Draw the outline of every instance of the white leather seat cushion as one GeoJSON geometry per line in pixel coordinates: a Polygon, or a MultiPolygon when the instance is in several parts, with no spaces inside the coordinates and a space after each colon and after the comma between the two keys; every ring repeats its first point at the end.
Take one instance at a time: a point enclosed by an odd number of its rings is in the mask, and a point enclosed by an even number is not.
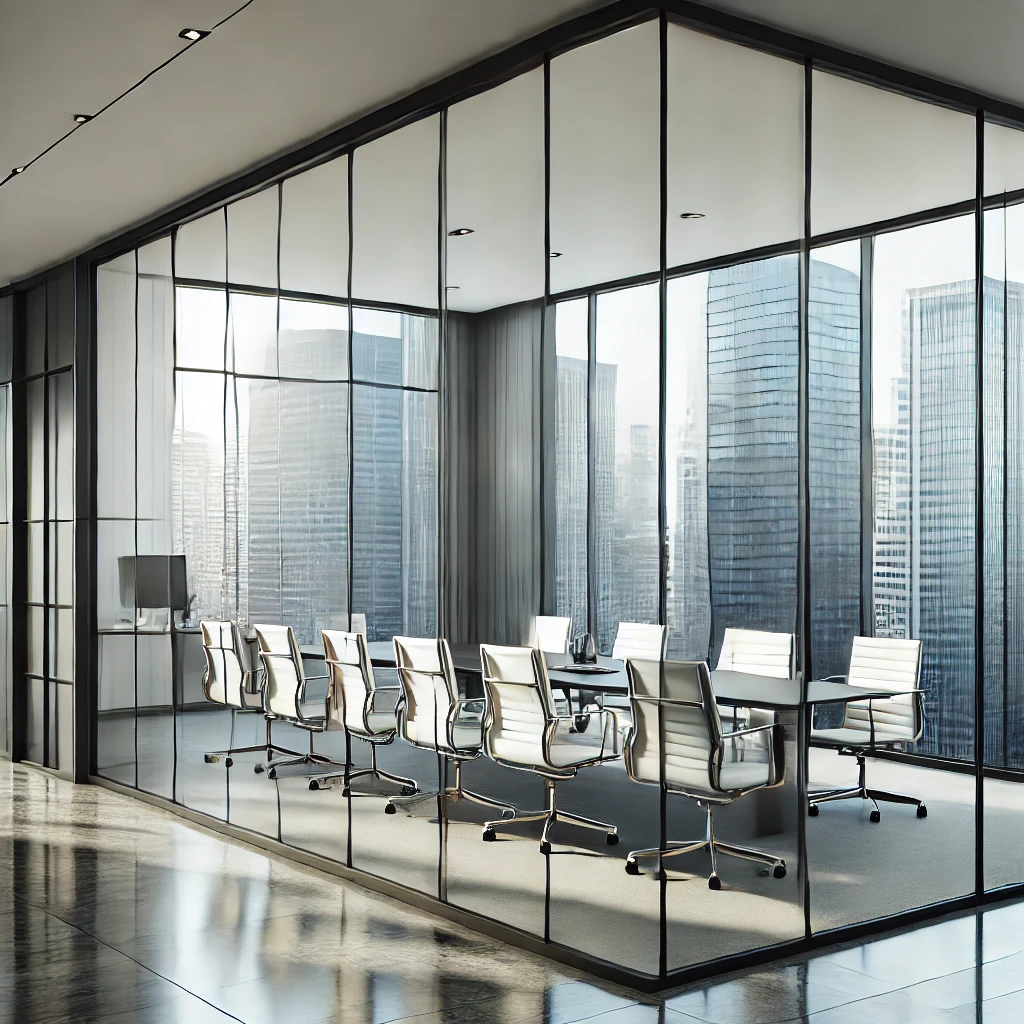
{"type": "MultiPolygon", "coordinates": [[[[769,778],[769,764],[765,761],[727,761],[722,766],[720,774],[720,786],[723,791],[744,790],[766,785],[769,778]]],[[[670,788],[675,788],[691,794],[706,794],[710,797],[727,795],[711,788],[707,771],[683,769],[676,765],[666,764],[665,777],[670,788]]],[[[638,759],[637,768],[642,777],[654,779],[659,778],[659,767],[656,756],[646,756],[638,759]]]]}
{"type": "MultiPolygon", "coordinates": [[[[811,730],[811,742],[839,746],[871,747],[871,736],[870,731],[866,729],[837,728],[835,729],[811,730]]],[[[908,741],[906,735],[896,735],[889,733],[883,728],[876,726],[875,737],[875,746],[882,746],[894,743],[904,743],[908,741]]]]}
{"type": "Polygon", "coordinates": [[[392,712],[370,712],[367,717],[367,720],[372,734],[377,735],[385,734],[396,729],[396,715],[392,712]]]}
{"type": "Polygon", "coordinates": [[[769,766],[768,762],[746,761],[723,762],[720,772],[720,784],[724,789],[737,790],[766,785],[769,778],[769,766]]]}
{"type": "Polygon", "coordinates": [[[463,719],[455,722],[453,730],[454,746],[460,750],[479,750],[482,742],[482,720],[467,720],[463,719]]]}
{"type": "Polygon", "coordinates": [[[303,719],[324,719],[326,716],[326,703],[324,699],[317,700],[303,701],[300,705],[300,712],[303,719]]]}

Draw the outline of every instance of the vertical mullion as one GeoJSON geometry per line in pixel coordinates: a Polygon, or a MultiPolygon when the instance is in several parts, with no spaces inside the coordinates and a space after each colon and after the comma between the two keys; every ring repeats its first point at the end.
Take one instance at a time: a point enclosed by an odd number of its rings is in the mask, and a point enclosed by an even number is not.
{"type": "Polygon", "coordinates": [[[797,564],[797,632],[799,644],[801,700],[796,780],[797,784],[798,860],[803,902],[804,934],[807,939],[811,937],[810,876],[807,860],[806,815],[802,794],[806,793],[808,774],[810,718],[811,710],[806,705],[807,687],[813,670],[811,662],[809,450],[809,240],[811,233],[812,150],[811,146],[813,67],[811,59],[807,58],[804,63],[803,171],[803,221],[799,253],[798,307],[799,330],[798,337],[798,541],[797,564]]]}
{"type": "Polygon", "coordinates": [[[597,540],[596,506],[596,354],[597,312],[597,295],[595,291],[588,294],[588,351],[587,374],[587,568],[588,594],[588,622],[587,631],[593,635],[596,643],[598,635],[598,565],[595,551],[597,540]]]}
{"type": "Polygon", "coordinates": [[[51,468],[55,469],[50,450],[50,409],[49,378],[47,374],[50,325],[50,284],[48,280],[43,286],[44,313],[43,350],[43,373],[39,380],[42,387],[43,422],[43,442],[41,455],[43,464],[42,549],[43,560],[42,571],[42,597],[43,631],[41,673],[43,684],[43,766],[50,767],[50,722],[52,711],[49,698],[51,677],[50,622],[50,553],[49,549],[50,479],[51,468]]]}
{"type": "MultiPolygon", "coordinates": [[[[446,499],[447,451],[444,420],[445,403],[441,399],[446,392],[447,295],[446,280],[446,215],[447,107],[439,112],[439,142],[437,187],[438,313],[439,317],[436,385],[438,389],[437,410],[437,515],[436,534],[437,538],[436,627],[438,637],[447,637],[447,610],[445,606],[445,597],[447,593],[446,525],[447,507],[446,499]]],[[[446,798],[448,760],[437,752],[436,756],[439,779],[438,808],[438,870],[437,874],[438,898],[447,903],[447,861],[446,852],[448,827],[446,798]]]]}
{"type": "Polygon", "coordinates": [[[975,367],[976,407],[975,554],[975,712],[974,735],[975,773],[975,894],[979,901],[984,894],[984,703],[985,663],[984,520],[984,261],[984,112],[979,109],[976,113],[976,146],[975,231],[975,367]]]}
{"type": "MultiPolygon", "coordinates": [[[[178,228],[172,228],[170,240],[171,250],[170,255],[171,265],[172,365],[171,371],[172,389],[172,440],[173,438],[173,421],[176,413],[177,383],[177,295],[176,272],[176,251],[178,228]]],[[[172,692],[171,696],[173,753],[171,798],[173,802],[177,802],[177,764],[178,760],[177,733],[178,674],[176,670],[177,662],[175,651],[175,638],[171,635],[171,658],[172,692]]],[[[171,542],[173,552],[173,511],[172,509],[171,542]]],[[[136,433],[136,458],[137,456],[137,431],[136,433]]]]}
{"type": "MultiPolygon", "coordinates": [[[[133,402],[133,428],[135,436],[132,441],[133,453],[133,558],[134,570],[133,575],[135,591],[133,595],[134,606],[132,613],[133,656],[134,727],[134,756],[135,788],[139,787],[138,754],[138,648],[139,643],[138,630],[138,492],[138,423],[139,417],[138,396],[139,344],[138,318],[139,314],[139,262],[138,249],[134,249],[134,315],[133,319],[134,337],[134,365],[132,386],[133,402]]],[[[170,640],[173,646],[173,635],[170,640]]]]}
{"type": "Polygon", "coordinates": [[[873,580],[874,506],[873,423],[872,342],[873,236],[866,236],[860,240],[860,518],[860,559],[861,575],[860,598],[860,633],[865,636],[874,636],[873,580]]]}
{"type": "Polygon", "coordinates": [[[1007,580],[1008,560],[1008,473],[1009,469],[1008,444],[1010,436],[1008,420],[1009,414],[1008,387],[1009,371],[1009,342],[1008,319],[1009,314],[1007,252],[1008,245],[1006,208],[1005,202],[1002,209],[1003,221],[1003,295],[1002,342],[1002,506],[1001,521],[1002,549],[1001,595],[1002,615],[1002,730],[1001,739],[1002,763],[1005,768],[1009,766],[1007,739],[1009,728],[1008,697],[1008,669],[1009,647],[1008,613],[1009,609],[1007,580]]]}
{"type": "MultiPolygon", "coordinates": [[[[281,414],[284,398],[281,377],[280,344],[281,267],[281,249],[283,202],[283,181],[277,184],[277,208],[275,274],[275,362],[277,373],[275,385],[277,395],[278,427],[277,441],[278,455],[277,475],[278,479],[278,549],[279,589],[282,622],[286,622],[284,604],[284,540],[283,517],[281,505],[281,445],[282,439],[281,414]]],[[[237,426],[238,422],[237,377],[235,377],[236,453],[238,448],[237,426]]]]}
{"type": "Polygon", "coordinates": [[[551,545],[549,534],[556,522],[555,489],[549,486],[552,466],[557,459],[557,439],[554,435],[557,425],[557,415],[551,401],[557,404],[557,352],[552,359],[554,375],[552,396],[548,396],[548,351],[555,343],[550,304],[551,286],[550,173],[550,61],[547,57],[543,66],[542,104],[544,292],[541,316],[540,370],[539,383],[540,407],[540,486],[539,493],[540,515],[540,601],[539,614],[557,615],[556,563],[557,535],[551,545]],[[548,419],[554,414],[551,424],[552,430],[548,430],[548,419]]]}
{"type": "MultiPolygon", "coordinates": [[[[347,611],[350,631],[352,626],[352,615],[354,568],[354,388],[353,380],[354,312],[352,297],[353,279],[354,231],[353,214],[354,208],[353,197],[354,167],[355,149],[348,155],[347,168],[347,276],[346,287],[348,323],[347,370],[348,407],[347,468],[348,477],[347,508],[347,611]]],[[[352,798],[350,793],[346,800],[347,819],[346,840],[346,864],[350,869],[353,865],[352,822],[352,798]]],[[[351,746],[351,736],[346,728],[346,764],[350,764],[351,746]]]]}

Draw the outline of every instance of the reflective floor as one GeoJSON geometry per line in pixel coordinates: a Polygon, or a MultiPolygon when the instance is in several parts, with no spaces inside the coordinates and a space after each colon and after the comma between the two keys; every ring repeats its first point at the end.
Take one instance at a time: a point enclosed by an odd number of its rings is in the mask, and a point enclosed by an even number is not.
{"type": "Polygon", "coordinates": [[[486,1022],[640,1024],[766,1024],[778,1021],[845,1022],[1016,1022],[1024,1018],[1024,904],[1007,904],[862,943],[836,947],[654,998],[609,985],[331,877],[219,837],[163,811],[97,787],[77,786],[2,761],[0,772],[0,1022],[48,1022],[301,1022],[482,1024],[486,1022]]]}

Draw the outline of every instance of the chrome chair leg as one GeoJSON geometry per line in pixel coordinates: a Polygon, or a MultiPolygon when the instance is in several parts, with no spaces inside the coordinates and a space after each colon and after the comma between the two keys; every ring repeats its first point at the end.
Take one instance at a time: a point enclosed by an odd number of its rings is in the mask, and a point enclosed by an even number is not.
{"type": "MultiPolygon", "coordinates": [[[[619,840],[617,826],[579,815],[573,812],[562,811],[557,808],[556,784],[554,780],[544,779],[547,796],[547,807],[545,811],[525,815],[517,813],[514,819],[515,823],[543,820],[544,824],[540,841],[540,853],[549,854],[551,849],[549,837],[550,830],[559,820],[568,821],[584,827],[605,831],[608,845],[616,845],[619,840]]],[[[496,827],[512,823],[509,819],[484,822],[482,839],[487,842],[496,840],[496,827]]]]}
{"type": "Polygon", "coordinates": [[[351,796],[351,783],[354,779],[369,776],[379,780],[386,780],[401,786],[404,795],[411,796],[418,792],[418,786],[415,780],[396,775],[378,767],[376,744],[370,742],[370,766],[354,768],[350,765],[345,765],[338,771],[320,774],[311,779],[309,785],[310,790],[330,788],[331,784],[339,779],[343,780],[343,796],[351,796]]]}
{"type": "Polygon", "coordinates": [[[852,799],[871,800],[874,809],[870,812],[870,821],[876,823],[880,821],[879,801],[917,806],[917,818],[927,818],[927,808],[924,802],[915,797],[867,788],[866,782],[866,755],[859,753],[855,755],[858,766],[858,782],[856,786],[847,788],[808,793],[808,815],[812,817],[818,816],[820,803],[852,799]]]}
{"type": "MultiPolygon", "coordinates": [[[[510,812],[509,817],[515,817],[516,813],[515,808],[508,804],[466,789],[462,786],[462,762],[454,761],[455,777],[454,785],[446,787],[442,794],[446,799],[457,801],[464,799],[470,802],[502,810],[503,818],[506,811],[510,812]]],[[[435,792],[389,798],[385,808],[385,814],[395,814],[400,807],[411,813],[410,809],[439,795],[435,792]]]]}
{"type": "MultiPolygon", "coordinates": [[[[236,713],[239,709],[232,708],[232,722],[229,740],[229,748],[207,752],[204,756],[204,761],[209,764],[219,763],[223,759],[225,766],[229,768],[233,766],[233,755],[245,753],[265,753],[267,760],[271,759],[273,752],[277,751],[288,757],[302,757],[303,755],[296,751],[278,746],[272,742],[271,727],[270,719],[266,720],[266,741],[262,743],[240,747],[234,747],[234,741],[236,718],[236,713]]],[[[262,772],[264,767],[262,762],[256,768],[256,772],[262,772]]]]}
{"type": "Polygon", "coordinates": [[[314,732],[309,732],[309,748],[307,752],[303,753],[288,750],[284,752],[286,756],[274,758],[269,756],[274,750],[283,750],[269,743],[269,727],[268,729],[268,760],[254,765],[254,771],[258,774],[265,772],[270,779],[278,779],[278,769],[285,767],[304,766],[311,767],[334,766],[342,767],[339,763],[324,755],[318,754],[313,749],[314,732]]]}
{"type": "Polygon", "coordinates": [[[669,858],[705,849],[709,852],[711,867],[708,883],[709,889],[718,890],[722,887],[717,868],[717,858],[719,853],[760,863],[770,867],[775,878],[785,878],[786,869],[785,860],[768,853],[719,841],[714,837],[713,806],[709,803],[706,807],[706,832],[704,840],[680,841],[669,841],[665,849],[651,848],[633,851],[627,856],[625,869],[628,874],[638,875],[640,871],[637,859],[647,857],[659,857],[659,865],[654,877],[661,879],[664,875],[663,862],[669,858]]]}

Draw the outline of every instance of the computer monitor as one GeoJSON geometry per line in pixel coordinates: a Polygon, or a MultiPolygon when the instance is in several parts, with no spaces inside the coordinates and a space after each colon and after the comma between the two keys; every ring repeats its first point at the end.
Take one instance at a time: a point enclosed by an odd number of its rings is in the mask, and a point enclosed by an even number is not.
{"type": "Polygon", "coordinates": [[[122,606],[129,608],[166,608],[187,611],[189,604],[185,555],[142,555],[138,556],[121,556],[118,560],[120,598],[122,606]]]}

